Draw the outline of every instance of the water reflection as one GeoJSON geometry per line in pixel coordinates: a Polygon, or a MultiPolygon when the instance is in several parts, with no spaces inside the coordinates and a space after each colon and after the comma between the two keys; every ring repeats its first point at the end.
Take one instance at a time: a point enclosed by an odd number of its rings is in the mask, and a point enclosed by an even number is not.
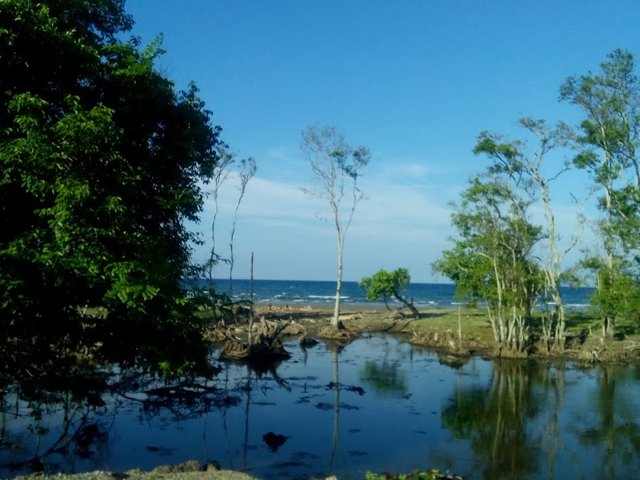
{"type": "Polygon", "coordinates": [[[640,430],[637,416],[638,412],[638,406],[633,395],[638,395],[637,384],[632,386],[637,380],[637,369],[631,369],[616,365],[608,365],[600,369],[598,379],[598,387],[594,395],[596,407],[594,412],[578,431],[578,439],[585,448],[592,451],[599,451],[600,457],[598,474],[602,477],[611,478],[636,476],[640,449],[640,430]]]}
{"type": "Polygon", "coordinates": [[[631,478],[640,464],[640,432],[635,414],[638,410],[638,382],[635,366],[609,365],[583,371],[571,366],[559,365],[537,365],[533,363],[503,361],[494,363],[489,381],[485,384],[469,384],[458,378],[452,399],[442,412],[442,424],[452,432],[456,438],[469,440],[474,456],[469,468],[481,478],[491,479],[548,478],[631,478]]]}
{"type": "Polygon", "coordinates": [[[498,479],[502,478],[515,479],[524,478],[536,472],[537,466],[536,456],[538,452],[526,427],[535,418],[538,411],[532,399],[532,369],[527,363],[502,361],[494,364],[490,381],[487,386],[467,386],[458,380],[454,394],[455,401],[442,411],[442,425],[450,429],[458,438],[469,439],[476,458],[474,467],[486,478],[498,479]]]}
{"type": "Polygon", "coordinates": [[[339,352],[342,348],[338,345],[327,345],[331,351],[331,358],[333,374],[333,380],[331,386],[334,391],[334,413],[331,449],[329,460],[329,473],[333,473],[336,471],[336,467],[335,463],[339,445],[340,427],[340,390],[341,392],[339,373],[339,352]]]}
{"type": "Polygon", "coordinates": [[[368,386],[377,393],[381,395],[398,396],[402,397],[407,393],[408,389],[406,374],[397,363],[391,362],[385,357],[382,361],[378,362],[371,360],[365,360],[361,375],[361,379],[364,384],[368,386]]]}
{"type": "Polygon", "coordinates": [[[64,394],[55,403],[20,400],[18,392],[7,392],[2,399],[0,418],[0,478],[34,470],[73,472],[103,469],[122,471],[132,468],[151,469],[162,464],[177,464],[194,458],[201,463],[216,462],[223,467],[243,470],[264,479],[321,477],[333,473],[342,478],[363,478],[366,470],[406,472],[429,467],[449,469],[467,478],[499,479],[632,478],[640,465],[640,425],[638,421],[640,373],[639,368],[610,365],[587,371],[570,365],[504,361],[493,363],[475,357],[453,368],[432,352],[414,351],[411,347],[390,337],[363,338],[345,347],[320,344],[303,352],[295,341],[285,346],[294,356],[275,368],[257,371],[248,365],[229,363],[215,382],[199,380],[165,385],[138,378],[125,381],[126,392],[104,395],[104,403],[84,404],[64,394]]]}

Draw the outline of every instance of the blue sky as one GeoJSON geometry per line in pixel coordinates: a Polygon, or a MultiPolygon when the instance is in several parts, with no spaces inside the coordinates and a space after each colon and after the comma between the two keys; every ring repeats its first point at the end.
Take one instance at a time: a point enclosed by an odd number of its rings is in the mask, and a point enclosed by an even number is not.
{"type": "MultiPolygon", "coordinates": [[[[336,242],[333,224],[318,217],[328,217],[328,205],[303,194],[302,189],[313,186],[311,171],[300,149],[301,131],[311,124],[332,124],[344,131],[351,144],[367,146],[373,154],[361,186],[368,198],[359,206],[346,239],[344,279],[357,280],[382,268],[408,267],[413,281],[445,281],[431,273],[431,265],[450,244],[449,202],[455,201],[471,175],[480,171],[487,162],[471,153],[477,136],[483,129],[521,137],[515,121],[523,116],[575,123],[579,116],[575,108],[558,102],[559,87],[566,77],[594,72],[612,49],[627,48],[638,58],[640,6],[636,0],[404,0],[129,0],[126,4],[136,23],[133,31],[146,45],[162,32],[166,51],[157,67],[181,88],[195,80],[216,124],[223,128],[223,138],[237,156],[256,158],[259,172],[250,182],[239,211],[235,245],[235,278],[248,278],[250,252],[255,252],[255,278],[333,280],[336,274],[336,242]]],[[[575,232],[576,211],[569,194],[583,197],[590,185],[583,174],[567,175],[553,194],[565,240],[575,232]]],[[[222,189],[216,243],[226,247],[237,189],[231,177],[222,189]]],[[[206,244],[194,254],[199,261],[208,256],[212,203],[208,201],[199,226],[206,244]]],[[[229,274],[221,266],[216,274],[224,278],[229,274]]]]}

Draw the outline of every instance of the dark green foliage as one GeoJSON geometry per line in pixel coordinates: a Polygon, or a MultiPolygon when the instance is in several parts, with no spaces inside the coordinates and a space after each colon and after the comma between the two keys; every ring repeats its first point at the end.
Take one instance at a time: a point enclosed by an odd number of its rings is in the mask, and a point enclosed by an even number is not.
{"type": "Polygon", "coordinates": [[[0,3],[0,195],[0,356],[5,369],[1,383],[28,377],[46,379],[60,372],[69,377],[99,360],[117,360],[132,363],[142,361],[154,368],[175,371],[189,367],[201,352],[200,322],[194,315],[195,306],[180,287],[180,279],[191,273],[189,244],[196,238],[184,228],[183,219],[196,220],[203,200],[200,184],[207,181],[215,163],[219,129],[210,125],[210,117],[194,86],[177,94],[172,83],[155,70],[154,61],[161,52],[156,44],[142,51],[134,40],[122,44],[116,39],[132,25],[123,8],[123,0],[86,0],[47,1],[9,0],[0,3]]]}

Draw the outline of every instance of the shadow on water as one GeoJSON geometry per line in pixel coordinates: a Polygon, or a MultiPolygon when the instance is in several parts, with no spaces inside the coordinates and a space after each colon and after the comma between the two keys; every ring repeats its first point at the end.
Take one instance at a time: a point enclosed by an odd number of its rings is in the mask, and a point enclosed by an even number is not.
{"type": "Polygon", "coordinates": [[[303,350],[294,340],[285,346],[293,354],[289,360],[263,368],[241,363],[227,362],[214,380],[194,379],[164,383],[137,372],[120,372],[97,402],[81,401],[70,392],[25,400],[17,389],[5,391],[0,407],[0,478],[33,471],[58,472],[105,470],[151,469],[161,464],[177,464],[192,459],[246,472],[266,479],[319,477],[333,473],[341,478],[363,478],[366,471],[408,472],[432,467],[452,471],[467,478],[500,479],[630,478],[640,467],[640,423],[637,415],[640,405],[640,369],[634,366],[609,365],[587,370],[572,365],[509,361],[490,362],[476,357],[455,365],[432,352],[416,350],[392,337],[383,335],[359,339],[346,346],[321,343],[303,350]]]}

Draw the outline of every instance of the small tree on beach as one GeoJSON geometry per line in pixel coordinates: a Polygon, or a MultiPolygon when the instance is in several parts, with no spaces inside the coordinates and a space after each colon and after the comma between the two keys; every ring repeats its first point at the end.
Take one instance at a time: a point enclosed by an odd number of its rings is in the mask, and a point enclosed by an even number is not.
{"type": "Polygon", "coordinates": [[[410,278],[409,271],[405,268],[399,268],[390,272],[383,269],[381,269],[370,277],[365,277],[359,281],[359,285],[366,289],[366,298],[370,301],[375,301],[382,297],[385,304],[389,309],[388,298],[395,298],[405,306],[410,309],[413,315],[418,319],[419,313],[412,300],[407,300],[404,295],[406,289],[410,282],[410,278]]]}
{"type": "Polygon", "coordinates": [[[332,126],[320,127],[316,125],[306,128],[302,134],[302,148],[310,165],[312,172],[320,186],[317,191],[305,190],[305,193],[328,200],[337,234],[337,255],[338,261],[335,306],[331,326],[339,328],[339,317],[342,282],[344,241],[348,230],[351,224],[355,210],[358,204],[364,197],[358,185],[361,170],[368,164],[370,157],[370,151],[364,146],[354,147],[348,144],[343,133],[332,126]]]}

